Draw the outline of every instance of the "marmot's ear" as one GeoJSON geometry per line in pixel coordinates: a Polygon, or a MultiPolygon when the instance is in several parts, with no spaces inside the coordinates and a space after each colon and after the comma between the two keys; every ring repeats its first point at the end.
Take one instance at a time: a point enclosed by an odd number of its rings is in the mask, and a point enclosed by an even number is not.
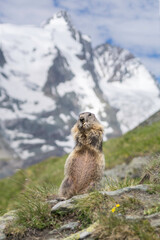
{"type": "Polygon", "coordinates": [[[71,130],[71,132],[74,138],[75,138],[78,133],[79,129],[78,131],[77,123],[76,123],[71,130]]]}

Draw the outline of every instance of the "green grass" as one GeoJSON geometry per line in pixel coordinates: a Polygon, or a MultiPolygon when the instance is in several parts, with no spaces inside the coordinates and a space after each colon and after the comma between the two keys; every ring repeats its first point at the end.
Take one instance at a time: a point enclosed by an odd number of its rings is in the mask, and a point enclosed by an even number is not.
{"type": "Polygon", "coordinates": [[[54,223],[53,222],[53,218],[51,217],[51,213],[50,208],[46,201],[46,196],[52,192],[54,190],[42,187],[33,187],[32,189],[28,188],[24,193],[23,192],[19,198],[19,202],[16,205],[17,213],[16,211],[18,225],[22,225],[26,227],[34,228],[38,229],[42,229],[49,226],[54,223]]]}
{"type": "Polygon", "coordinates": [[[106,179],[106,184],[104,188],[104,190],[108,191],[112,191],[126,187],[130,186],[134,186],[138,184],[139,183],[139,179],[131,179],[127,177],[126,178],[122,180],[114,179],[110,178],[106,179]]]}
{"type": "Polygon", "coordinates": [[[160,156],[158,156],[158,157],[154,159],[155,158],[151,159],[151,160],[147,167],[146,167],[144,171],[144,176],[143,174],[142,178],[141,182],[143,182],[143,179],[149,180],[149,182],[156,185],[156,184],[160,184],[160,156]]]}
{"type": "Polygon", "coordinates": [[[126,220],[125,215],[134,215],[139,209],[143,209],[143,203],[133,197],[125,197],[119,198],[117,203],[113,198],[105,196],[97,192],[94,192],[89,194],[85,199],[81,199],[77,201],[77,206],[76,212],[79,217],[79,219],[83,224],[83,228],[87,227],[95,222],[99,223],[98,224],[95,230],[94,234],[96,239],[143,239],[148,240],[152,239],[157,240],[159,239],[159,235],[155,233],[155,230],[151,226],[148,220],[144,220],[130,221],[126,220]],[[116,210],[112,212],[113,208],[116,210]]]}
{"type": "Polygon", "coordinates": [[[87,227],[91,224],[91,223],[96,221],[98,217],[98,213],[100,209],[106,208],[106,203],[108,199],[108,204],[107,209],[110,208],[110,202],[114,201],[110,197],[104,196],[98,192],[93,192],[89,194],[90,195],[84,198],[86,199],[81,199],[77,201],[75,201],[76,209],[76,213],[78,217],[79,220],[83,223],[82,228],[87,227]],[[110,198],[110,201],[109,200],[110,198]]]}
{"type": "Polygon", "coordinates": [[[8,224],[8,225],[5,230],[6,235],[17,239],[22,239],[25,235],[25,234],[28,229],[33,230],[33,229],[38,230],[42,230],[46,228],[51,228],[51,226],[54,230],[59,224],[60,220],[58,216],[54,215],[52,217],[50,205],[47,202],[47,196],[54,194],[55,190],[55,189],[50,186],[43,187],[39,186],[30,187],[32,188],[29,187],[23,192],[19,195],[18,200],[15,204],[14,207],[16,211],[14,213],[16,217],[15,220],[8,224]]]}
{"type": "Polygon", "coordinates": [[[0,214],[2,214],[8,210],[12,209],[14,205],[17,201],[17,197],[21,192],[25,192],[28,189],[38,185],[41,186],[51,186],[51,188],[58,188],[63,178],[64,166],[66,156],[64,156],[60,158],[51,158],[40,163],[30,167],[24,170],[19,171],[11,177],[9,177],[5,179],[0,180],[0,214]]]}
{"type": "Polygon", "coordinates": [[[149,215],[160,212],[160,203],[157,204],[157,205],[144,211],[145,216],[146,215],[149,215]]]}
{"type": "Polygon", "coordinates": [[[130,222],[126,221],[123,217],[121,218],[120,218],[115,215],[111,213],[107,216],[108,217],[100,215],[100,222],[95,232],[95,236],[99,239],[140,239],[149,240],[153,239],[154,240],[158,240],[159,238],[158,234],[156,234],[153,228],[152,228],[147,220],[142,220],[134,222],[130,222]]]}
{"type": "MultiPolygon", "coordinates": [[[[18,171],[14,176],[4,179],[0,180],[0,215],[7,211],[14,208],[14,204],[17,200],[17,196],[22,192],[25,192],[28,187],[31,188],[37,185],[42,186],[46,185],[58,188],[63,178],[64,166],[65,161],[68,156],[58,157],[51,158],[28,168],[27,169],[18,171]]],[[[125,161],[126,162],[130,161],[134,157],[138,156],[151,155],[155,154],[160,153],[160,135],[159,131],[160,127],[160,122],[157,122],[149,126],[140,127],[128,133],[121,137],[114,139],[105,142],[103,147],[105,155],[106,163],[106,167],[110,168],[125,161]]],[[[115,182],[111,188],[114,189],[119,188],[121,183],[122,186],[127,186],[128,182],[121,182],[118,187],[115,182]]]]}
{"type": "Polygon", "coordinates": [[[129,162],[133,157],[140,156],[151,155],[155,154],[160,153],[160,121],[155,123],[151,125],[143,127],[139,127],[118,138],[114,139],[112,139],[104,143],[104,151],[106,159],[106,166],[110,168],[125,161],[125,162],[129,162]]]}
{"type": "MultiPolygon", "coordinates": [[[[53,214],[51,214],[49,205],[46,202],[46,196],[50,195],[54,193],[55,189],[50,187],[38,187],[27,188],[25,192],[21,193],[19,200],[16,205],[17,212],[16,210],[17,219],[9,224],[5,230],[5,233],[13,239],[21,239],[28,232],[35,230],[42,230],[45,228],[49,228],[54,229],[58,226],[63,225],[66,219],[70,214],[70,219],[80,222],[79,230],[86,228],[95,223],[98,224],[94,233],[97,239],[130,239],[130,238],[151,240],[150,239],[158,240],[159,236],[151,226],[148,220],[140,220],[128,222],[125,217],[127,215],[133,215],[137,214],[137,211],[142,214],[145,214],[144,209],[146,208],[145,203],[133,197],[129,196],[120,196],[116,199],[103,194],[99,192],[92,192],[87,196],[83,199],[75,200],[75,209],[69,212],[61,210],[53,214]]],[[[158,210],[156,208],[156,212],[159,211],[159,207],[158,210]]]]}

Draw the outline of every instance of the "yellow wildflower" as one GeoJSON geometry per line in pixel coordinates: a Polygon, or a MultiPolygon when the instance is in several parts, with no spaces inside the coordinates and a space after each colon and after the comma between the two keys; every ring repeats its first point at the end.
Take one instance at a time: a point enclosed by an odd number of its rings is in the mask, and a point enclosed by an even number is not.
{"type": "Polygon", "coordinates": [[[116,207],[113,207],[111,211],[113,212],[111,213],[114,213],[116,209],[116,207]]]}
{"type": "Polygon", "coordinates": [[[119,206],[120,208],[120,204],[116,204],[117,209],[119,206]]]}

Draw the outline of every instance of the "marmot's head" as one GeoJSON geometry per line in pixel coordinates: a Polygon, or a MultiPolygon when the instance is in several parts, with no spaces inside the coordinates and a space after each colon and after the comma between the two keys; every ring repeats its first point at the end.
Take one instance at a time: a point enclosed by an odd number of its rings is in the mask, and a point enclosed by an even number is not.
{"type": "Polygon", "coordinates": [[[93,125],[98,124],[99,124],[99,123],[94,114],[89,112],[83,112],[85,113],[81,113],[79,116],[79,118],[77,122],[77,126],[80,131],[90,130],[93,126],[93,125]]]}
{"type": "Polygon", "coordinates": [[[89,112],[84,112],[79,115],[79,118],[76,124],[73,126],[72,131],[73,136],[76,142],[76,145],[83,146],[85,145],[90,147],[95,148],[101,151],[102,150],[103,132],[103,127],[96,118],[94,114],[89,112]]]}

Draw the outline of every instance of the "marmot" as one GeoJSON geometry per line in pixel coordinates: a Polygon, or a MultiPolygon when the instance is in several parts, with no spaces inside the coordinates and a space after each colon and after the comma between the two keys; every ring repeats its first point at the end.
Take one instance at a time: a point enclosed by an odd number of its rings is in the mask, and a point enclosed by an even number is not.
{"type": "Polygon", "coordinates": [[[59,191],[59,197],[65,198],[67,199],[75,195],[82,194],[87,192],[96,188],[102,177],[105,165],[104,155],[102,151],[103,133],[103,127],[98,121],[93,113],[85,112],[80,114],[77,122],[72,129],[72,133],[76,144],[73,150],[68,157],[65,164],[64,179],[61,184],[59,191]]]}

